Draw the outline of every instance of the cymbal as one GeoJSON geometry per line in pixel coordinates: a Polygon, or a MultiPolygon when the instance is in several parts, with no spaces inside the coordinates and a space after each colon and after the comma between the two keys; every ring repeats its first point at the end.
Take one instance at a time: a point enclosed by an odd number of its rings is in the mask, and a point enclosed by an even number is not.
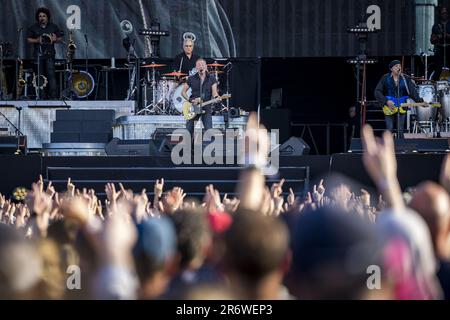
{"type": "Polygon", "coordinates": [[[226,65],[224,64],[220,64],[216,62],[215,63],[209,64],[206,65],[209,67],[223,67],[226,65]]]}
{"type": "Polygon", "coordinates": [[[143,68],[157,68],[166,66],[166,64],[155,64],[154,63],[150,64],[141,66],[143,68]]]}
{"type": "Polygon", "coordinates": [[[167,76],[171,77],[169,76],[177,77],[186,76],[187,74],[179,72],[174,71],[174,72],[163,74],[163,76],[167,76]]]}
{"type": "Polygon", "coordinates": [[[221,74],[226,73],[224,71],[220,71],[216,70],[218,71],[214,70],[211,70],[210,73],[219,74],[221,74]]]}

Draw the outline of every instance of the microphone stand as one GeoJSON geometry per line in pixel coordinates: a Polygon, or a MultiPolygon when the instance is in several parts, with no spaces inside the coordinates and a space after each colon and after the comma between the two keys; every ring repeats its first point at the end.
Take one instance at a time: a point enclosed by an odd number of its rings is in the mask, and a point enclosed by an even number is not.
{"type": "Polygon", "coordinates": [[[85,39],[85,70],[87,74],[88,72],[88,39],[87,34],[84,35],[85,39]]]}
{"type": "MultiPolygon", "coordinates": [[[[233,67],[232,63],[230,62],[229,61],[229,66],[230,66],[226,72],[226,94],[228,95],[230,93],[229,78],[229,74],[233,67]]],[[[229,109],[229,99],[227,99],[226,102],[226,107],[228,111],[229,109]]]]}
{"type": "Polygon", "coordinates": [[[3,46],[0,42],[0,100],[3,100],[4,98],[5,93],[3,91],[3,81],[4,76],[6,78],[4,74],[3,67],[3,54],[4,56],[3,49],[4,51],[3,46]]]}
{"type": "Polygon", "coordinates": [[[16,51],[15,68],[15,74],[16,96],[16,100],[18,100],[21,98],[18,96],[19,90],[19,51],[19,47],[20,39],[23,28],[19,28],[18,30],[17,45],[16,51]]]}
{"type": "Polygon", "coordinates": [[[38,46],[37,59],[37,68],[38,74],[35,84],[36,82],[36,100],[40,100],[41,94],[40,95],[41,73],[41,60],[42,48],[42,44],[39,44],[38,46]]]}
{"type": "Polygon", "coordinates": [[[446,68],[446,48],[447,44],[446,42],[447,32],[446,31],[447,27],[447,23],[449,22],[446,22],[443,27],[443,31],[444,45],[443,44],[444,50],[443,48],[444,54],[444,68],[446,68]]]}

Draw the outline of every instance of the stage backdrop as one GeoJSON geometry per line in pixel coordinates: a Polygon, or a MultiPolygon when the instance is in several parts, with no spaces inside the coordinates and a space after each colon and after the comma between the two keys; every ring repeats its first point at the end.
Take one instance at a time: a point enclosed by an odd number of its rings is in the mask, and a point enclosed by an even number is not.
{"type": "MultiPolygon", "coordinates": [[[[23,58],[29,57],[30,50],[25,41],[26,30],[34,21],[35,10],[40,6],[47,6],[52,11],[52,20],[64,30],[68,27],[75,27],[75,37],[77,48],[76,58],[85,58],[87,44],[87,58],[125,57],[126,53],[122,46],[122,40],[125,36],[120,27],[120,21],[128,20],[132,23],[134,31],[130,35],[135,44],[138,54],[143,57],[150,54],[145,38],[137,34],[138,29],[151,27],[151,23],[160,23],[160,29],[170,31],[170,36],[161,38],[160,56],[172,57],[180,51],[183,37],[187,32],[196,39],[196,46],[199,54],[206,57],[293,57],[351,56],[356,55],[358,47],[355,36],[347,33],[347,28],[355,26],[363,14],[370,27],[381,29],[378,33],[370,35],[369,52],[373,56],[396,55],[407,55],[413,47],[415,13],[413,0],[231,0],[39,0],[35,1],[23,0],[0,0],[0,41],[7,41],[13,44],[13,55],[19,54],[23,58]]],[[[64,45],[58,45],[58,57],[64,56],[64,45]]]]}

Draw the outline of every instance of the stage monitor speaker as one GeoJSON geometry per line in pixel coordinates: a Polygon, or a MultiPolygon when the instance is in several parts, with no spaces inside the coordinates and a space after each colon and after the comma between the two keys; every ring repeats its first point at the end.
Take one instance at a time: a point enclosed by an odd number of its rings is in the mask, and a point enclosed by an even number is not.
{"type": "Polygon", "coordinates": [[[162,139],[156,139],[150,140],[149,144],[150,155],[155,156],[170,155],[171,152],[173,148],[173,146],[168,138],[164,138],[162,139]]]}
{"type": "MultiPolygon", "coordinates": [[[[395,144],[395,151],[400,153],[427,152],[442,152],[444,153],[449,151],[449,142],[447,138],[432,138],[428,139],[406,139],[394,140],[395,144]]],[[[349,152],[358,153],[363,153],[363,148],[361,139],[357,138],[352,138],[351,144],[349,152]]]]}
{"type": "Polygon", "coordinates": [[[115,156],[119,155],[130,156],[156,156],[169,155],[173,147],[167,139],[141,140],[121,140],[115,137],[105,148],[107,155],[111,155],[115,156]]]}
{"type": "Polygon", "coordinates": [[[108,144],[105,149],[107,155],[112,156],[150,156],[150,140],[121,140],[117,138],[113,138],[108,144]]]}
{"type": "Polygon", "coordinates": [[[310,151],[310,147],[309,146],[302,138],[296,137],[291,137],[279,147],[279,152],[280,156],[295,156],[308,155],[310,151]]]}

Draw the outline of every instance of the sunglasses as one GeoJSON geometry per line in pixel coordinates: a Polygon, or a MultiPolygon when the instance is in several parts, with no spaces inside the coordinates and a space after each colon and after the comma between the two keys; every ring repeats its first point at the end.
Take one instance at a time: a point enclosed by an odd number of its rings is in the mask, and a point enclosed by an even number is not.
{"type": "Polygon", "coordinates": [[[185,45],[185,47],[192,47],[192,45],[185,45]]]}

